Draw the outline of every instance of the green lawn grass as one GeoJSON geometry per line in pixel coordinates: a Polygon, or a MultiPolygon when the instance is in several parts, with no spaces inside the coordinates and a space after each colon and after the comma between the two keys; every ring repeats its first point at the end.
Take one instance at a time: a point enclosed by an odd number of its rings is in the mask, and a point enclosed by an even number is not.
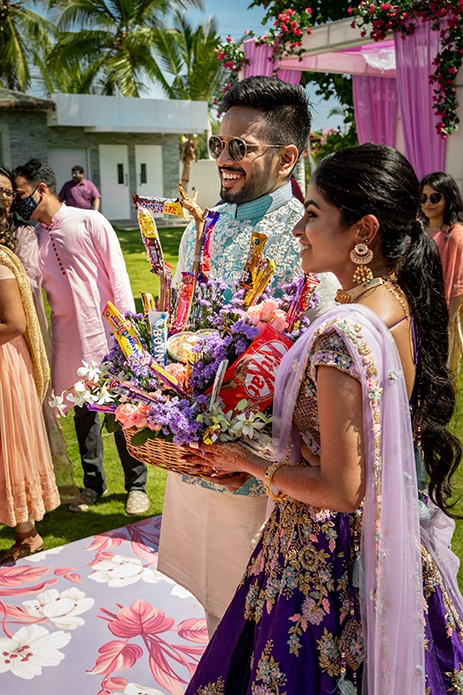
{"type": "MultiPolygon", "coordinates": [[[[47,514],[45,518],[38,526],[46,547],[52,547],[123,526],[139,518],[126,515],[124,509],[125,494],[122,469],[112,435],[104,434],[105,456],[104,463],[109,494],[100,501],[86,513],[74,514],[64,505],[54,511],[47,514]]],[[[159,285],[158,278],[150,272],[150,268],[138,230],[116,229],[125,258],[138,310],[141,310],[140,291],[147,291],[157,294],[159,285]]],[[[148,465],[148,477],[147,490],[152,506],[146,516],[161,514],[165,488],[166,473],[160,469],[148,465]]],[[[73,462],[76,483],[82,488],[82,472],[72,417],[68,415],[62,422],[70,457],[73,462]]],[[[160,235],[166,261],[176,267],[177,252],[183,228],[160,228],[160,235]]],[[[460,382],[460,393],[452,424],[452,428],[461,439],[463,435],[463,370],[460,382]]],[[[463,521],[458,521],[453,541],[453,548],[459,558],[463,558],[463,521]]],[[[9,547],[14,539],[14,530],[0,525],[0,551],[9,547]]],[[[461,466],[455,477],[457,487],[463,493],[463,469],[461,466]]],[[[463,590],[463,567],[459,575],[460,586],[463,590]]],[[[459,504],[456,510],[463,515],[463,504],[459,504]]]]}

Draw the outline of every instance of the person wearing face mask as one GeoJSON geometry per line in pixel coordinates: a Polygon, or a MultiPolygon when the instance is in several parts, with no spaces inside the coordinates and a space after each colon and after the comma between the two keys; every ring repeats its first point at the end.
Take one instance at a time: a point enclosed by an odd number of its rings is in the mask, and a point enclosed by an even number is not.
{"type": "MultiPolygon", "coordinates": [[[[24,268],[29,281],[35,308],[39,322],[48,359],[51,363],[51,340],[42,292],[42,276],[39,266],[39,252],[36,232],[32,225],[20,221],[11,209],[15,195],[13,178],[11,172],[0,166],[0,200],[4,206],[8,221],[7,233],[12,235],[16,242],[14,251],[24,268]]],[[[62,503],[74,503],[80,498],[80,493],[74,481],[72,463],[68,455],[66,444],[57,412],[48,405],[51,393],[50,386],[43,402],[42,410],[51,451],[56,480],[62,503]]]]}
{"type": "MultiPolygon", "coordinates": [[[[111,301],[122,313],[135,310],[130,283],[118,239],[110,223],[97,211],[68,207],[59,201],[56,192],[56,176],[48,165],[37,159],[31,159],[23,166],[18,167],[14,173],[16,197],[14,203],[15,210],[25,220],[33,219],[38,221],[37,229],[40,267],[51,310],[52,340],[52,376],[54,392],[59,395],[78,380],[77,369],[82,366],[82,361],[99,363],[109,350],[110,326],[102,317],[102,311],[107,301],[111,301]]],[[[83,503],[70,505],[71,511],[85,511],[107,492],[103,466],[103,445],[98,414],[76,404],[74,419],[84,473],[83,503]]],[[[149,500],[146,494],[146,466],[129,455],[123,434],[121,429],[114,434],[125,477],[125,486],[127,491],[126,512],[130,514],[143,514],[149,509],[149,500]]]]}
{"type": "MultiPolygon", "coordinates": [[[[267,235],[265,256],[276,261],[277,267],[269,290],[278,297],[282,287],[300,274],[298,245],[290,232],[303,213],[303,206],[292,194],[290,175],[308,143],[311,121],[307,96],[302,87],[286,83],[275,77],[254,76],[239,82],[225,95],[221,108],[224,113],[219,135],[213,135],[209,141],[209,151],[216,162],[221,185],[220,198],[224,203],[213,209],[221,213],[215,225],[210,274],[213,279],[219,277],[230,286],[238,280],[243,270],[253,231],[267,235]]],[[[261,485],[251,477],[237,476],[232,490],[221,485],[169,472],[164,505],[159,554],[159,569],[192,592],[205,608],[209,633],[213,632],[232,597],[266,516],[267,503],[261,485]]],[[[175,281],[181,280],[181,272],[191,270],[195,245],[195,227],[193,223],[185,230],[180,246],[175,281]]],[[[323,274],[317,291],[321,302],[316,309],[321,313],[332,307],[338,282],[332,274],[323,274]]]]}
{"type": "Polygon", "coordinates": [[[72,180],[66,182],[59,193],[58,197],[61,202],[65,202],[68,206],[86,209],[100,210],[101,195],[94,183],[84,178],[84,170],[81,166],[77,165],[72,168],[72,180]]]}
{"type": "Polygon", "coordinates": [[[449,309],[449,337],[450,345],[448,367],[454,376],[456,388],[460,370],[463,348],[463,203],[457,183],[450,175],[443,172],[435,172],[424,177],[420,183],[421,189],[421,212],[426,223],[426,229],[437,244],[442,262],[444,273],[445,291],[449,309]]]}

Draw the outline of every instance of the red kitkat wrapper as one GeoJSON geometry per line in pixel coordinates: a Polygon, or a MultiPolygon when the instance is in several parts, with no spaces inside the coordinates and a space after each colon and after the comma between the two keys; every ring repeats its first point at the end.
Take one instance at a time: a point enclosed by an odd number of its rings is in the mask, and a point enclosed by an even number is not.
{"type": "Polygon", "coordinates": [[[273,400],[275,378],[278,367],[283,357],[292,345],[292,341],[276,330],[269,324],[247,349],[226,371],[222,387],[219,394],[224,404],[225,412],[230,409],[235,410],[236,406],[242,399],[246,399],[253,410],[263,412],[273,400]]]}

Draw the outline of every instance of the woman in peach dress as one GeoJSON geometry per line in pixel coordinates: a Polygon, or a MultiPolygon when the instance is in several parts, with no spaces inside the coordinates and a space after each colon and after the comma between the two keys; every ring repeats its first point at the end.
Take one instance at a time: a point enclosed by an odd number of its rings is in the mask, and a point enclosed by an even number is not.
{"type": "Polygon", "coordinates": [[[427,229],[437,244],[443,267],[446,299],[449,307],[449,354],[448,367],[455,379],[455,388],[457,385],[463,349],[463,203],[457,183],[451,176],[443,172],[435,172],[424,177],[421,182],[421,211],[427,222],[427,229]]]}
{"type": "Polygon", "coordinates": [[[16,528],[16,542],[0,560],[0,564],[6,564],[39,551],[43,548],[43,541],[36,529],[35,522],[42,519],[46,511],[59,507],[60,500],[54,477],[53,468],[41,407],[48,383],[49,369],[44,346],[28,280],[23,267],[13,252],[4,244],[9,242],[4,208],[0,213],[0,231],[3,243],[0,247],[0,523],[16,528]]]}

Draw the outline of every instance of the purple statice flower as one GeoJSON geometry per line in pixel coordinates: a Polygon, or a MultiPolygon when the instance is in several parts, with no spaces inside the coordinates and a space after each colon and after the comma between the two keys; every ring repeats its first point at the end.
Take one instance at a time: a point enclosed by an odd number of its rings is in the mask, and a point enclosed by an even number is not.
{"type": "Polygon", "coordinates": [[[308,308],[313,309],[315,309],[320,303],[320,298],[317,290],[316,289],[312,295],[308,308]]]}
{"type": "Polygon", "coordinates": [[[178,445],[183,445],[193,441],[199,441],[206,425],[196,420],[197,415],[201,412],[198,406],[192,405],[189,400],[175,397],[169,399],[160,397],[156,402],[149,406],[147,413],[147,422],[154,429],[161,427],[162,433],[167,437],[172,437],[172,441],[178,445]]]}
{"type": "Polygon", "coordinates": [[[216,318],[223,307],[226,303],[225,293],[229,287],[220,279],[211,279],[205,282],[197,283],[195,290],[195,297],[189,320],[186,329],[195,331],[203,329],[216,327],[216,318]]]}
{"type": "Polygon", "coordinates": [[[285,335],[294,342],[307,330],[310,324],[310,321],[307,316],[303,315],[300,322],[294,330],[290,331],[285,331],[285,335]]]}
{"type": "Polygon", "coordinates": [[[232,327],[230,331],[232,335],[237,335],[241,338],[246,338],[251,343],[259,334],[259,329],[252,324],[244,320],[240,320],[235,323],[232,327]]]}
{"type": "Polygon", "coordinates": [[[193,349],[201,355],[201,358],[193,364],[191,377],[189,383],[195,393],[202,393],[212,384],[220,362],[229,358],[224,342],[223,338],[216,334],[214,334],[201,339],[197,342],[193,349]]]}

